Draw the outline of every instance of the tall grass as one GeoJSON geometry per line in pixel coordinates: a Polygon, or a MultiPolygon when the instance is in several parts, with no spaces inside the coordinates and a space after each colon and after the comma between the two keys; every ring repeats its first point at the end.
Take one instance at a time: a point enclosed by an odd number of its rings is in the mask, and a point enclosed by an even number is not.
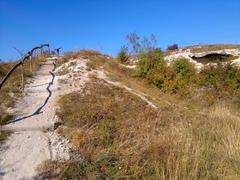
{"type": "MultiPolygon", "coordinates": [[[[94,77],[94,81],[88,83],[81,93],[76,92],[62,96],[59,102],[58,117],[63,121],[64,127],[58,129],[59,133],[68,138],[76,147],[71,160],[66,162],[46,162],[44,166],[40,171],[42,177],[55,177],[59,179],[177,179],[240,179],[240,160],[239,151],[240,124],[239,101],[238,97],[227,96],[223,98],[213,98],[210,104],[207,99],[216,92],[203,89],[194,90],[192,94],[185,99],[164,93],[144,79],[137,77],[133,70],[127,69],[112,60],[108,60],[102,55],[95,56],[88,56],[90,60],[87,66],[92,69],[102,68],[109,73],[111,80],[120,82],[136,91],[144,93],[158,106],[157,110],[150,107],[137,96],[120,88],[110,85],[94,77]],[[202,97],[209,93],[209,97],[202,97]]],[[[182,70],[182,63],[175,68],[182,70]]],[[[178,73],[185,73],[185,70],[178,73]]]]}
{"type": "Polygon", "coordinates": [[[240,120],[238,112],[228,108],[224,103],[217,103],[209,109],[202,107],[192,107],[192,109],[188,109],[178,106],[166,105],[159,111],[154,110],[146,106],[145,102],[122,89],[107,85],[100,81],[88,85],[84,92],[88,92],[85,95],[76,93],[65,95],[59,102],[60,108],[58,115],[63,121],[66,128],[59,129],[59,132],[68,138],[77,148],[76,154],[80,154],[80,159],[58,164],[57,167],[65,170],[61,178],[85,178],[94,179],[98,178],[123,179],[205,179],[240,178],[239,138],[240,134],[240,120]]]}

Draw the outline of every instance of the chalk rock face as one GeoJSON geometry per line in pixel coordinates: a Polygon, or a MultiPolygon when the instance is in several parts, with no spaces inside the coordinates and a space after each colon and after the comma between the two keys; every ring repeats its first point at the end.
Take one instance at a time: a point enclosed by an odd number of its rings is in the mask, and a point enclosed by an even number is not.
{"type": "Polygon", "coordinates": [[[231,64],[234,65],[239,66],[240,68],[240,55],[239,58],[234,60],[233,60],[231,64]]]}
{"type": "Polygon", "coordinates": [[[199,58],[204,57],[211,54],[227,55],[238,56],[238,58],[229,62],[233,63],[232,64],[240,66],[240,48],[236,48],[238,49],[226,49],[215,51],[198,52],[196,53],[191,52],[191,50],[189,49],[184,50],[180,49],[179,50],[174,52],[170,55],[166,56],[165,59],[166,60],[170,63],[175,60],[180,59],[182,58],[187,59],[191,62],[195,64],[196,68],[199,70],[204,67],[204,64],[196,61],[194,58],[199,58]]]}
{"type": "Polygon", "coordinates": [[[169,65],[172,61],[183,58],[186,59],[187,59],[194,64],[196,65],[194,66],[198,69],[201,69],[204,65],[201,63],[199,63],[191,58],[195,55],[189,51],[191,50],[189,49],[185,50],[187,51],[183,51],[181,50],[176,52],[170,55],[165,57],[165,61],[166,59],[169,63],[169,65]]]}
{"type": "Polygon", "coordinates": [[[240,50],[239,48],[237,49],[226,49],[215,51],[202,52],[198,53],[191,53],[191,57],[203,57],[210,54],[215,54],[224,55],[228,55],[239,56],[240,54],[240,50]]]}
{"type": "Polygon", "coordinates": [[[138,60],[137,56],[132,56],[129,60],[129,65],[135,65],[138,61],[138,60]]]}

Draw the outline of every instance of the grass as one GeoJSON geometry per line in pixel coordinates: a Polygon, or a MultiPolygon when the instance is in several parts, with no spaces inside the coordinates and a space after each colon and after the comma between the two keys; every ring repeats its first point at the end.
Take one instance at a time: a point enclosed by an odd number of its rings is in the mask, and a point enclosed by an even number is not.
{"type": "Polygon", "coordinates": [[[89,84],[83,93],[73,93],[63,96],[59,102],[60,108],[58,115],[63,121],[66,128],[59,129],[60,133],[68,138],[77,148],[75,153],[81,156],[81,159],[74,158],[70,161],[62,163],[55,162],[49,167],[47,164],[48,173],[55,170],[51,166],[60,168],[61,173],[56,176],[62,179],[82,178],[95,179],[103,179],[107,178],[112,179],[220,179],[225,178],[236,179],[240,177],[240,156],[239,151],[240,145],[239,136],[240,122],[239,113],[237,107],[233,108],[229,107],[223,102],[216,103],[209,108],[193,106],[189,109],[176,105],[166,105],[160,108],[161,110],[157,111],[150,108],[139,98],[120,88],[114,87],[97,80],[93,83],[89,84]]]}
{"type": "Polygon", "coordinates": [[[146,80],[138,77],[133,69],[130,69],[120,65],[118,62],[111,58],[107,60],[107,57],[103,55],[100,55],[96,57],[90,57],[90,61],[86,64],[88,65],[89,69],[94,69],[103,68],[107,73],[108,71],[108,76],[110,80],[119,82],[124,85],[132,89],[137,93],[144,94],[148,97],[156,104],[163,104],[171,99],[169,96],[166,101],[162,96],[162,93],[158,88],[153,85],[149,84],[146,80]]]}
{"type": "Polygon", "coordinates": [[[10,132],[6,131],[4,131],[0,130],[0,144],[5,140],[7,140],[5,139],[9,136],[10,132]]]}
{"type": "Polygon", "coordinates": [[[235,97],[215,98],[213,92],[203,89],[194,90],[189,97],[180,98],[176,95],[163,94],[159,89],[136,76],[133,70],[124,67],[103,55],[89,56],[90,60],[87,65],[89,69],[104,69],[112,81],[116,81],[131,88],[135,91],[144,94],[158,106],[157,110],[151,108],[137,96],[123,89],[110,85],[99,79],[94,74],[90,75],[92,81],[88,83],[81,93],[75,92],[62,96],[59,103],[58,117],[63,121],[64,127],[58,129],[59,133],[68,138],[76,148],[72,155],[72,159],[66,162],[48,161],[39,169],[41,177],[46,178],[69,179],[240,179],[240,114],[239,110],[240,106],[239,98],[235,97]]]}
{"type": "MultiPolygon", "coordinates": [[[[56,63],[57,66],[60,66],[65,63],[69,61],[69,60],[76,59],[81,57],[82,58],[86,58],[84,59],[94,57],[102,55],[99,51],[95,50],[83,49],[80,50],[74,51],[65,52],[63,56],[60,58],[59,59],[56,63]]],[[[105,56],[107,56],[106,54],[105,56]]]]}

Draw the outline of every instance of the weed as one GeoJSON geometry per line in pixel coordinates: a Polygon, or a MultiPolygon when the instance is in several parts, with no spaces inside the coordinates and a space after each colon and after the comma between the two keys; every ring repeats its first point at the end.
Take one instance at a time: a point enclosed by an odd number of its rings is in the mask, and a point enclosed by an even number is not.
{"type": "Polygon", "coordinates": [[[5,139],[9,136],[10,132],[6,131],[0,129],[0,143],[1,143],[5,140],[7,140],[5,139]]]}
{"type": "Polygon", "coordinates": [[[123,64],[126,64],[129,59],[128,51],[127,47],[122,47],[116,58],[117,61],[123,64]]]}

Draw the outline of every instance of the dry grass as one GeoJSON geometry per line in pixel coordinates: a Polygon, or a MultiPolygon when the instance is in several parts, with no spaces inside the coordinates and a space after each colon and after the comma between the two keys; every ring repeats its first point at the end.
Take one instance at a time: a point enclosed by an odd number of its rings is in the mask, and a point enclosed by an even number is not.
{"type": "Polygon", "coordinates": [[[183,99],[161,93],[158,89],[139,78],[135,76],[134,71],[121,66],[116,62],[103,55],[96,56],[89,56],[90,60],[88,64],[89,69],[99,69],[103,68],[108,74],[112,81],[116,81],[131,88],[136,92],[143,93],[158,106],[158,110],[152,109],[142,100],[137,96],[123,89],[110,85],[103,81],[96,78],[95,74],[91,75],[93,79],[81,93],[73,93],[65,95],[60,99],[59,104],[60,108],[58,112],[59,117],[63,122],[66,128],[58,128],[59,133],[68,138],[76,147],[71,160],[66,162],[47,162],[41,170],[41,177],[55,178],[60,179],[104,179],[240,179],[240,115],[239,110],[240,106],[239,99],[234,101],[225,99],[219,101],[215,98],[212,99],[211,103],[207,102],[209,97],[203,98],[205,91],[201,94],[200,90],[192,93],[198,93],[188,99],[183,99]]]}
{"type": "Polygon", "coordinates": [[[90,57],[90,61],[87,64],[90,70],[91,69],[103,69],[107,72],[110,79],[112,81],[120,82],[122,84],[132,89],[137,93],[141,94],[145,94],[145,96],[151,100],[154,104],[158,104],[162,105],[170,102],[172,98],[169,95],[167,98],[167,95],[163,97],[161,91],[155,86],[151,84],[150,84],[144,79],[138,77],[135,72],[134,69],[130,69],[120,65],[117,61],[104,55],[100,55],[96,57],[90,57]]]}
{"type": "Polygon", "coordinates": [[[4,131],[0,130],[0,144],[5,140],[7,140],[5,139],[9,136],[10,132],[6,131],[4,131]]]}
{"type": "Polygon", "coordinates": [[[60,108],[58,115],[63,121],[66,128],[59,129],[59,132],[68,138],[77,148],[76,154],[82,158],[74,158],[71,161],[63,163],[54,162],[54,165],[46,166],[47,172],[51,172],[51,166],[61,168],[61,179],[68,178],[83,178],[94,179],[98,178],[123,179],[220,179],[224,178],[235,179],[240,178],[240,158],[239,154],[240,120],[238,111],[230,107],[223,103],[217,103],[210,108],[198,107],[193,106],[191,110],[177,105],[167,105],[160,107],[160,111],[153,110],[145,105],[147,104],[137,97],[122,89],[108,85],[100,81],[96,81],[88,85],[82,94],[74,93],[63,96],[59,102],[60,108]]]}
{"type": "Polygon", "coordinates": [[[226,49],[231,49],[240,48],[240,44],[210,44],[206,45],[202,45],[188,46],[187,46],[182,49],[191,49],[191,52],[196,53],[200,52],[213,51],[221,50],[226,49]]]}
{"type": "Polygon", "coordinates": [[[82,49],[81,50],[73,51],[65,52],[64,55],[60,58],[59,59],[56,64],[58,66],[62,65],[64,63],[68,62],[69,60],[76,59],[81,57],[84,58],[88,58],[98,56],[102,54],[100,52],[96,50],[82,49]]]}

